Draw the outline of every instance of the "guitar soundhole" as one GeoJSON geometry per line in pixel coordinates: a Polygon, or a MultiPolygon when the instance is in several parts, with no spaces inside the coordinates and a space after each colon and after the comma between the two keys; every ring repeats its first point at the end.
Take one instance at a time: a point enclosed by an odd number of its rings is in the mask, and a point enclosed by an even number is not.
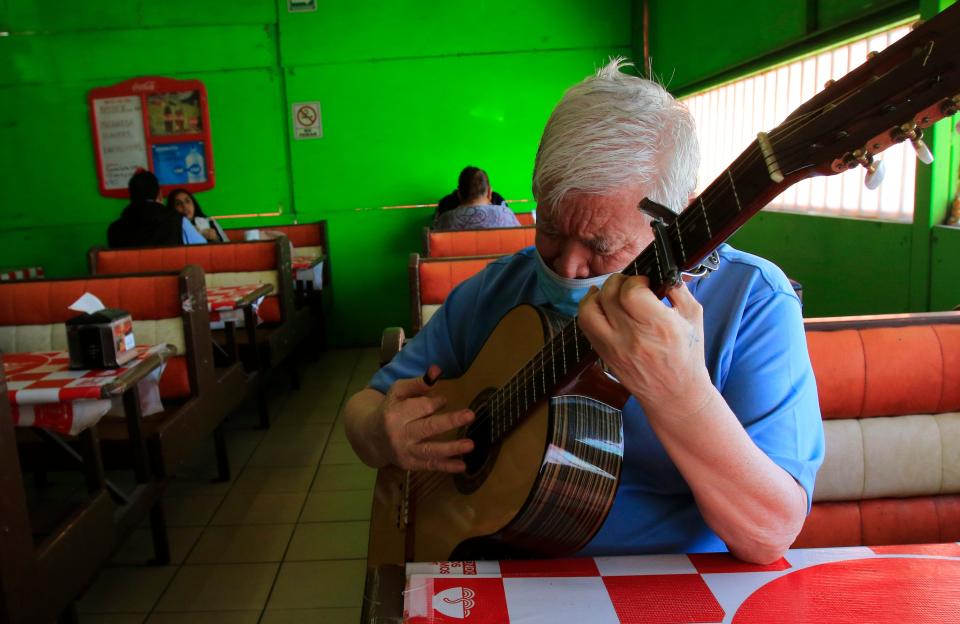
{"type": "MultiPolygon", "coordinates": [[[[463,457],[466,464],[466,472],[455,476],[454,482],[458,490],[464,494],[470,494],[480,487],[486,479],[495,463],[498,452],[500,446],[492,444],[491,418],[476,418],[473,424],[464,430],[464,437],[468,437],[474,441],[474,450],[463,457]]],[[[490,388],[481,392],[470,404],[470,409],[476,411],[496,389],[490,388]]]]}

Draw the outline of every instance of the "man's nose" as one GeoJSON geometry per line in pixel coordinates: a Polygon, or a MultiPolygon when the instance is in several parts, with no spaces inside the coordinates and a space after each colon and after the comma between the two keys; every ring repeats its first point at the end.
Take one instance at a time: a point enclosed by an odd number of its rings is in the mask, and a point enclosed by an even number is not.
{"type": "Polygon", "coordinates": [[[578,242],[568,241],[564,246],[559,256],[557,256],[553,263],[553,269],[559,275],[566,278],[585,278],[590,276],[590,267],[591,251],[585,246],[578,242]]]}

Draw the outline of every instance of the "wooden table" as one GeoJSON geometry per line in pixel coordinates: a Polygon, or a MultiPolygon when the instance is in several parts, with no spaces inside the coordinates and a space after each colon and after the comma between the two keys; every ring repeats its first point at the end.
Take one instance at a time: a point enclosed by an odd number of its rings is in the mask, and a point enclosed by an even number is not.
{"type": "Polygon", "coordinates": [[[238,361],[239,355],[235,332],[237,323],[242,320],[247,333],[250,344],[256,344],[256,328],[260,321],[258,313],[258,308],[263,297],[273,292],[273,286],[269,284],[253,284],[227,287],[212,287],[207,289],[207,298],[211,324],[222,322],[226,337],[226,343],[225,348],[232,361],[238,361]]]}
{"type": "Polygon", "coordinates": [[[157,560],[164,563],[169,561],[169,546],[164,516],[159,501],[162,484],[155,482],[150,466],[141,424],[144,413],[141,398],[141,383],[149,374],[162,366],[177,350],[171,345],[135,346],[136,356],[123,367],[97,370],[70,370],[68,352],[14,353],[4,355],[4,369],[7,380],[7,396],[12,409],[12,421],[19,426],[31,426],[38,436],[67,456],[83,470],[90,494],[106,490],[120,508],[116,515],[122,533],[129,532],[149,509],[157,560]],[[131,492],[125,492],[105,478],[94,426],[110,408],[112,398],[120,397],[132,451],[134,475],[137,484],[131,492]],[[83,423],[77,420],[85,403],[96,403],[94,411],[86,411],[87,418],[83,423]],[[60,434],[78,435],[79,450],[62,438],[60,434]]]}
{"type": "Polygon", "coordinates": [[[12,353],[5,354],[3,365],[8,387],[7,396],[11,406],[14,423],[21,426],[39,427],[64,434],[75,435],[95,425],[110,408],[112,398],[121,396],[163,365],[176,351],[175,347],[166,344],[150,346],[142,345],[134,348],[135,356],[124,367],[95,370],[74,370],[69,368],[69,355],[66,351],[50,352],[12,353]]]}
{"type": "Polygon", "coordinates": [[[291,266],[293,271],[295,294],[300,301],[306,302],[311,292],[323,290],[323,264],[326,255],[294,255],[291,259],[291,266]]]}
{"type": "Polygon", "coordinates": [[[70,604],[92,581],[119,545],[149,515],[157,563],[166,564],[170,558],[168,536],[160,497],[164,483],[152,475],[141,428],[140,382],[177,351],[171,345],[141,346],[135,359],[122,368],[93,371],[70,371],[66,352],[4,354],[1,370],[10,372],[9,386],[0,373],[0,388],[9,400],[0,407],[0,510],[5,534],[0,541],[0,584],[0,620],[15,622],[53,621],[57,617],[71,619],[70,604]],[[27,426],[56,451],[56,456],[78,466],[85,476],[87,495],[82,504],[45,533],[46,537],[36,543],[24,491],[14,428],[15,419],[21,427],[27,426]],[[84,423],[72,444],[61,436],[74,430],[76,423],[62,416],[79,403],[105,403],[108,408],[113,397],[121,397],[130,440],[136,484],[128,493],[106,480],[94,423],[84,423]],[[36,422],[38,411],[59,409],[60,418],[54,422],[36,422]],[[10,413],[8,404],[20,413],[16,418],[10,413]],[[33,422],[25,422],[25,412],[32,414],[33,422]]]}
{"type": "Polygon", "coordinates": [[[931,623],[960,622],[960,543],[789,550],[781,560],[765,566],[744,563],[727,554],[656,555],[528,561],[453,562],[406,564],[405,592],[399,593],[396,582],[383,573],[379,581],[368,585],[375,593],[367,596],[366,612],[386,623],[390,617],[387,606],[392,599],[395,617],[402,599],[404,621],[416,624],[441,622],[586,624],[679,623],[789,624],[794,623],[931,623]]]}
{"type": "MultiPolygon", "coordinates": [[[[248,343],[253,352],[252,371],[262,371],[264,367],[261,350],[257,348],[257,327],[260,321],[257,310],[263,297],[273,292],[274,288],[271,284],[252,284],[228,287],[217,287],[207,288],[207,300],[211,315],[211,324],[219,320],[223,322],[225,341],[224,349],[230,363],[240,361],[239,345],[236,336],[236,323],[242,318],[246,332],[248,343]]],[[[259,404],[260,427],[265,428],[269,427],[269,415],[264,398],[261,394],[258,398],[259,404]]]]}

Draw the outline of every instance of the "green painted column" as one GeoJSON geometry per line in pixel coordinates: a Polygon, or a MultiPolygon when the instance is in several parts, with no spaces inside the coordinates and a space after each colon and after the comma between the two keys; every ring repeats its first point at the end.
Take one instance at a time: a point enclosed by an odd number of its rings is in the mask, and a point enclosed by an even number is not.
{"type": "MultiPolygon", "coordinates": [[[[953,197],[957,164],[954,157],[956,135],[952,121],[942,121],[926,132],[925,140],[933,153],[935,160],[929,167],[918,163],[915,194],[914,219],[911,239],[909,286],[909,311],[926,311],[931,309],[932,299],[932,267],[934,227],[943,223],[948,211],[949,204],[953,197]]],[[[928,19],[953,4],[953,0],[920,0],[921,19],[928,19]]]]}

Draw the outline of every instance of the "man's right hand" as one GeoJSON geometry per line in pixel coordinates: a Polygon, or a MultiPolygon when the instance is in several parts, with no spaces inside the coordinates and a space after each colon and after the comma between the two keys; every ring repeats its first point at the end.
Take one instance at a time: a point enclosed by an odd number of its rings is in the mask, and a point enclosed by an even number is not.
{"type": "MultiPolygon", "coordinates": [[[[473,450],[474,445],[471,439],[435,440],[437,436],[455,430],[468,424],[474,420],[474,412],[466,409],[449,412],[441,412],[447,401],[440,395],[430,395],[431,386],[422,377],[396,381],[386,395],[380,407],[380,422],[384,442],[389,450],[389,462],[407,470],[420,470],[456,473],[465,471],[465,462],[458,457],[473,450]]],[[[431,372],[430,377],[435,378],[439,375],[439,370],[431,366],[431,372]]]]}

